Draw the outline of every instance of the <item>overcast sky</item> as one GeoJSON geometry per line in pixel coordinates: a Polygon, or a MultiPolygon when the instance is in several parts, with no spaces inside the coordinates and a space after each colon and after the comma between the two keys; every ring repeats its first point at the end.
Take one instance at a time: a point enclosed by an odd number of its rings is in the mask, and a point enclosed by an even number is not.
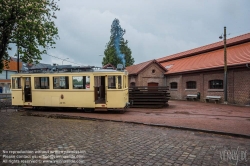
{"type": "MultiPolygon", "coordinates": [[[[219,37],[223,32],[224,25],[227,27],[228,38],[234,37],[240,35],[250,32],[250,0],[155,0],[69,0],[61,0],[58,3],[61,10],[57,12],[56,26],[58,27],[60,39],[56,41],[56,49],[52,49],[48,51],[49,54],[60,58],[70,58],[67,60],[82,65],[90,65],[101,66],[102,59],[104,54],[105,47],[110,38],[110,31],[112,22],[115,18],[119,19],[121,27],[127,31],[123,37],[127,40],[136,64],[149,60],[159,58],[191,49],[216,42],[220,41],[219,37]]],[[[55,63],[62,64],[61,60],[44,55],[41,63],[55,63]]],[[[74,64],[64,60],[63,64],[74,64]]]]}

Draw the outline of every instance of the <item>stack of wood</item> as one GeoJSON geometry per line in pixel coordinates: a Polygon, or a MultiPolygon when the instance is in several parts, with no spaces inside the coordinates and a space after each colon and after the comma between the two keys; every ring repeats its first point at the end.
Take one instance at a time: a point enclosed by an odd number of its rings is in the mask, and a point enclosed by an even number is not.
{"type": "Polygon", "coordinates": [[[168,106],[168,101],[170,98],[170,93],[168,93],[169,87],[167,86],[136,86],[134,87],[130,87],[129,90],[129,95],[130,107],[135,108],[159,108],[163,107],[168,106]]]}

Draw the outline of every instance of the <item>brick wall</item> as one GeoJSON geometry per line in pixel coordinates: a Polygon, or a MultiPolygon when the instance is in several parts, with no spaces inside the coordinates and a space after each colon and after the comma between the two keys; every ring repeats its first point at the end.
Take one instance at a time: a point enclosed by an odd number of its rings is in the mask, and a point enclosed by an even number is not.
{"type": "MultiPolygon", "coordinates": [[[[217,71],[207,72],[203,72],[192,74],[183,74],[171,76],[167,76],[167,86],[170,86],[171,81],[172,82],[177,82],[179,87],[175,90],[170,89],[171,100],[172,99],[179,99],[183,100],[187,99],[185,97],[189,94],[197,94],[197,92],[200,92],[201,96],[200,101],[206,101],[203,99],[207,96],[221,96],[222,98],[221,102],[225,101],[224,100],[224,89],[210,89],[209,86],[209,81],[212,80],[223,80],[224,83],[224,70],[219,70],[217,71]],[[187,89],[186,86],[186,82],[188,81],[196,81],[196,89],[187,89]]],[[[250,69],[244,68],[240,69],[229,69],[227,79],[228,77],[228,85],[227,89],[228,95],[228,102],[232,104],[246,105],[250,105],[250,69]]]]}
{"type": "Polygon", "coordinates": [[[131,84],[131,82],[135,82],[136,86],[148,86],[148,83],[152,82],[157,83],[158,83],[158,86],[164,86],[165,84],[165,77],[162,75],[166,72],[163,69],[158,66],[158,64],[152,63],[152,64],[147,67],[147,68],[142,71],[136,76],[129,76],[129,84],[131,84]],[[152,72],[154,69],[154,73],[152,72]]]}
{"type": "Polygon", "coordinates": [[[200,81],[200,75],[199,73],[197,74],[188,74],[182,75],[182,88],[181,92],[182,94],[182,98],[180,99],[187,99],[185,98],[188,94],[192,94],[196,95],[198,93],[196,92],[201,92],[202,88],[201,89],[201,84],[203,83],[201,79],[200,81]],[[186,81],[187,82],[190,81],[196,81],[196,89],[187,89],[186,85],[186,81]]]}
{"type": "Polygon", "coordinates": [[[150,65],[139,74],[138,77],[139,84],[143,86],[148,86],[148,83],[155,82],[153,83],[158,83],[158,86],[164,86],[165,82],[163,81],[165,80],[163,75],[165,71],[156,64],[154,63],[153,63],[150,65]],[[152,71],[154,70],[155,72],[153,73],[152,71]]]}
{"type": "Polygon", "coordinates": [[[135,86],[140,86],[138,83],[138,77],[136,76],[129,76],[128,80],[129,84],[130,87],[131,83],[135,83],[135,86]]]}
{"type": "Polygon", "coordinates": [[[182,75],[177,75],[179,76],[168,76],[166,77],[167,87],[168,85],[170,89],[169,90],[171,97],[171,99],[182,99],[182,84],[181,86],[182,79],[182,75]],[[177,84],[177,89],[171,89],[170,84],[171,83],[173,82],[176,82],[177,84]]]}
{"type": "MultiPolygon", "coordinates": [[[[209,80],[223,80],[224,85],[224,69],[213,71],[199,72],[190,74],[168,75],[163,77],[164,70],[156,64],[152,64],[145,69],[137,76],[129,76],[129,83],[134,82],[136,83],[136,86],[147,86],[151,82],[158,83],[159,86],[164,86],[166,85],[170,87],[170,82],[177,82],[179,88],[169,90],[172,99],[185,100],[188,94],[196,94],[200,91],[200,101],[205,101],[205,96],[221,96],[222,99],[221,102],[224,102],[224,89],[209,89],[209,80]],[[189,81],[196,81],[196,89],[187,89],[186,84],[189,81]],[[152,70],[155,70],[155,73],[152,73],[152,70]]],[[[227,84],[228,84],[227,90],[228,96],[228,102],[232,104],[246,105],[250,105],[250,69],[243,67],[245,68],[232,69],[228,69],[228,77],[227,75],[228,80],[227,84]]]]}
{"type": "MultiPolygon", "coordinates": [[[[222,98],[221,102],[222,101],[224,101],[224,89],[210,89],[209,86],[209,82],[210,80],[224,80],[224,75],[224,71],[223,70],[219,70],[221,71],[209,72],[204,73],[203,77],[204,83],[203,92],[202,101],[204,101],[204,98],[207,96],[221,96],[222,98]]],[[[223,85],[224,83],[224,81],[223,81],[223,85]]]]}
{"type": "Polygon", "coordinates": [[[236,70],[233,72],[234,80],[233,78],[234,88],[234,99],[234,103],[244,105],[250,105],[250,69],[245,69],[247,70],[236,70]]]}

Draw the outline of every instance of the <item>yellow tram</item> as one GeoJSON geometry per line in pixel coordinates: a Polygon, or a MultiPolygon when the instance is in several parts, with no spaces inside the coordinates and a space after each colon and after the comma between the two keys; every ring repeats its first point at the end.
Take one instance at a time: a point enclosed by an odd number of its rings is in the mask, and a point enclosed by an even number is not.
{"type": "Polygon", "coordinates": [[[12,105],[34,108],[44,107],[65,108],[82,108],[86,110],[107,110],[111,109],[118,110],[125,110],[129,106],[128,91],[128,75],[127,71],[121,70],[97,69],[90,67],[77,67],[75,68],[67,68],[62,70],[56,69],[38,69],[23,73],[15,74],[11,76],[12,105]]]}

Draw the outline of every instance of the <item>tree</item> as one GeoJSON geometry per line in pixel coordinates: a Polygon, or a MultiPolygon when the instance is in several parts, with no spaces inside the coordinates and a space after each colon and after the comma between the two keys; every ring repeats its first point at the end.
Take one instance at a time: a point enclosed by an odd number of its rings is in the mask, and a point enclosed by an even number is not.
{"type": "Polygon", "coordinates": [[[83,80],[81,80],[73,79],[73,85],[83,85],[83,80]]]}
{"type": "Polygon", "coordinates": [[[60,10],[55,0],[0,0],[0,71],[4,66],[3,61],[7,62],[10,58],[7,50],[11,50],[10,44],[13,43],[17,45],[18,49],[18,53],[20,54],[20,58],[23,62],[30,63],[34,62],[38,63],[38,61],[42,59],[40,54],[46,54],[48,48],[54,48],[55,41],[54,40],[58,38],[58,30],[55,26],[53,19],[56,19],[55,11],[60,10]]]}
{"type": "Polygon", "coordinates": [[[132,54],[132,52],[130,48],[128,46],[128,41],[126,40],[124,40],[123,35],[125,34],[125,30],[122,29],[119,24],[119,20],[117,19],[115,19],[112,24],[111,27],[111,35],[110,40],[107,44],[104,53],[105,56],[103,58],[102,65],[105,65],[109,63],[116,67],[118,63],[119,64],[124,64],[125,68],[127,66],[133,65],[134,61],[134,59],[131,54],[132,54]]]}

